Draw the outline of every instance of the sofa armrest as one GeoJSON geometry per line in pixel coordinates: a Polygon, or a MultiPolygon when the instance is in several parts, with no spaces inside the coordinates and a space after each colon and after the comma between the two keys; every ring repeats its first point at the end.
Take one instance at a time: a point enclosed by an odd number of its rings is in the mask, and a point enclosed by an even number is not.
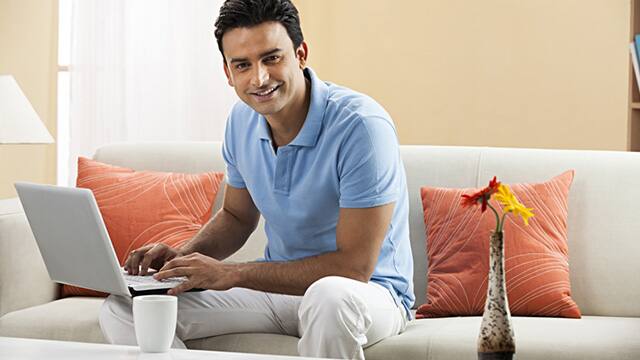
{"type": "Polygon", "coordinates": [[[30,228],[26,217],[18,199],[12,199],[0,200],[0,316],[9,312],[53,301],[58,297],[59,285],[51,281],[30,228]]]}

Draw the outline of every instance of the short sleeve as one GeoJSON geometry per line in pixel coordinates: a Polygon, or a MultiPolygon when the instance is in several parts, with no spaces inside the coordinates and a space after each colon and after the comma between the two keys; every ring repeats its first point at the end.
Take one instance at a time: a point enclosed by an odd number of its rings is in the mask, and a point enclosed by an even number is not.
{"type": "Polygon", "coordinates": [[[226,165],[226,183],[235,188],[247,188],[244,179],[241,174],[236,165],[235,144],[235,140],[232,121],[232,116],[230,116],[226,125],[224,141],[222,147],[222,155],[226,165]]]}
{"type": "Polygon", "coordinates": [[[398,199],[403,181],[403,172],[395,130],[389,120],[379,117],[359,118],[341,144],[338,166],[340,197],[339,204],[341,208],[365,208],[379,206],[393,202],[398,199]]]}

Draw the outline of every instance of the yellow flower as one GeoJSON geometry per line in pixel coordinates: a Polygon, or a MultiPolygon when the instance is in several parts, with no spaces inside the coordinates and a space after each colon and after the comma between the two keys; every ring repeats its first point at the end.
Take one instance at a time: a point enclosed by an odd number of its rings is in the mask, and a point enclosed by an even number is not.
{"type": "Polygon", "coordinates": [[[528,225],[528,219],[534,215],[531,208],[527,208],[521,203],[517,199],[508,186],[504,184],[499,184],[498,191],[495,195],[495,199],[503,206],[503,212],[512,212],[517,215],[521,216],[524,221],[525,225],[528,225]]]}

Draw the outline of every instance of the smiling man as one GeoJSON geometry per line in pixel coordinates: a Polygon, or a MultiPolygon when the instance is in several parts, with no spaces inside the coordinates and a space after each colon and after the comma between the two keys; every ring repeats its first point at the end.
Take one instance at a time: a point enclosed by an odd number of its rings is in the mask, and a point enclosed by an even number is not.
{"type": "MultiPolygon", "coordinates": [[[[162,268],[154,277],[186,276],[189,280],[169,292],[179,296],[178,325],[174,347],[184,347],[184,340],[234,333],[277,333],[300,337],[298,352],[304,356],[364,359],[363,348],[404,330],[414,300],[412,278],[413,267],[409,240],[407,187],[394,125],[388,113],[371,98],[346,88],[322,81],[306,64],[308,49],[301,32],[297,10],[289,0],[227,0],[221,8],[215,33],[224,61],[224,71],[241,100],[232,110],[228,120],[223,148],[227,180],[222,208],[193,239],[179,249],[173,249],[161,244],[147,246],[134,251],[124,264],[131,274],[146,274],[149,267],[162,268]],[[264,216],[267,241],[263,259],[250,263],[225,263],[221,261],[240,249],[257,225],[260,215],[264,216]],[[191,288],[201,288],[207,291],[184,293],[191,288]]],[[[107,340],[113,343],[135,344],[130,299],[111,295],[101,310],[100,323],[107,340]]]]}

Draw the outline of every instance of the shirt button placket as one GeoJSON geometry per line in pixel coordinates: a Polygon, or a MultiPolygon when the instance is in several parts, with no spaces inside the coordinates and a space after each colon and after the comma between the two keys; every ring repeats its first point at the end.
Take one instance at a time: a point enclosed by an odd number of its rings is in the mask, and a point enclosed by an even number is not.
{"type": "Polygon", "coordinates": [[[278,149],[276,160],[276,167],[274,183],[274,191],[281,193],[288,195],[289,191],[290,179],[290,163],[291,153],[290,148],[285,146],[278,149]]]}

